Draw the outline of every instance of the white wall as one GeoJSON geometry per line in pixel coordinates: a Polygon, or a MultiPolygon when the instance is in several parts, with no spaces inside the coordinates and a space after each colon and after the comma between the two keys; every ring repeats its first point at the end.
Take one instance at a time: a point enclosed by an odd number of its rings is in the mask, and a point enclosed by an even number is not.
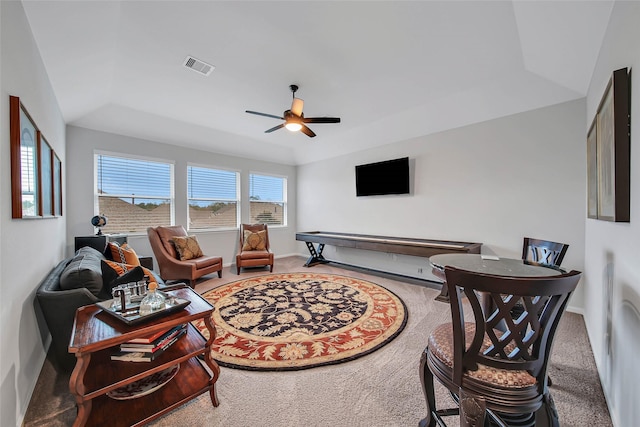
{"type": "Polygon", "coordinates": [[[9,426],[20,425],[44,360],[49,337],[39,326],[34,303],[35,291],[39,283],[51,268],[64,256],[65,228],[65,218],[57,218],[30,220],[12,220],[11,215],[9,120],[9,95],[18,96],[65,166],[65,126],[28,23],[21,2],[3,0],[0,4],[0,52],[1,78],[0,83],[0,193],[0,228],[2,235],[0,242],[0,292],[1,364],[0,368],[1,388],[0,423],[9,426]]]}
{"type": "Polygon", "coordinates": [[[636,367],[640,349],[640,268],[638,243],[640,239],[640,140],[640,84],[638,78],[640,61],[640,2],[615,2],[608,28],[588,92],[584,131],[585,136],[592,120],[611,74],[614,70],[625,67],[632,68],[631,126],[631,223],[616,223],[587,219],[585,237],[585,318],[589,335],[604,389],[615,426],[628,426],[637,425],[640,415],[640,373],[636,367]],[[606,337],[609,330],[611,338],[610,345],[606,337]]]}
{"type": "MultiPolygon", "coordinates": [[[[584,99],[481,123],[299,167],[298,182],[300,201],[298,212],[298,231],[316,230],[483,243],[483,252],[492,252],[504,257],[520,258],[524,236],[551,240],[571,244],[562,266],[572,269],[583,270],[585,207],[585,188],[584,99]],[[408,155],[413,173],[412,194],[397,196],[356,197],[354,166],[359,164],[391,159],[408,155]]],[[[366,267],[380,269],[410,276],[432,279],[427,259],[326,246],[325,251],[326,258],[366,267]]],[[[570,302],[571,310],[580,311],[582,298],[580,287],[570,302]]],[[[301,252],[306,252],[306,248],[299,246],[301,252]]]]}
{"type": "MultiPolygon", "coordinates": [[[[273,174],[287,177],[288,227],[269,227],[270,245],[276,257],[296,253],[295,236],[296,204],[296,167],[252,160],[202,151],[70,126],[67,129],[67,151],[69,165],[74,165],[67,169],[68,185],[68,204],[71,208],[67,214],[67,253],[72,254],[74,247],[74,236],[91,235],[95,232],[90,223],[91,217],[96,214],[94,210],[94,154],[96,150],[119,154],[143,156],[174,162],[175,188],[175,224],[187,225],[187,215],[186,172],[188,163],[237,170],[241,175],[241,206],[249,207],[248,194],[249,190],[248,177],[250,172],[273,174]]],[[[235,262],[238,238],[238,230],[208,232],[200,231],[189,233],[196,234],[205,254],[222,256],[224,265],[228,266],[235,262]]],[[[146,233],[129,235],[128,241],[139,254],[153,256],[146,233]]],[[[243,213],[242,222],[249,223],[249,209],[240,209],[243,213]]],[[[223,276],[229,271],[225,269],[223,276]]]]}

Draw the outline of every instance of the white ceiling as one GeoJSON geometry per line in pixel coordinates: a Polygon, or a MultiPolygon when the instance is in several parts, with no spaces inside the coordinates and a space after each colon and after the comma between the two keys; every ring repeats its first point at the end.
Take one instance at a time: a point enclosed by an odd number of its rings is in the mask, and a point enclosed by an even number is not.
{"type": "Polygon", "coordinates": [[[288,164],[302,164],[579,98],[585,96],[613,5],[612,1],[280,1],[22,1],[65,120],[72,125],[195,148],[288,164]],[[343,123],[309,125],[319,135],[314,139],[282,129],[266,135],[263,131],[279,124],[278,120],[244,113],[248,109],[279,115],[291,105],[290,83],[300,85],[297,96],[305,100],[304,116],[337,116],[343,123]],[[208,78],[182,66],[188,54],[217,67],[208,78]]]}

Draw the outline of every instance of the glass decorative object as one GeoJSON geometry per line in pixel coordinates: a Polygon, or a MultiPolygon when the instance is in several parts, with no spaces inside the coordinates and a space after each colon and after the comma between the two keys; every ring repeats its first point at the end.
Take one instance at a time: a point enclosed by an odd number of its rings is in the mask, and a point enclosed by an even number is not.
{"type": "Polygon", "coordinates": [[[140,304],[139,315],[144,316],[150,314],[157,311],[165,309],[165,298],[161,294],[157,292],[157,282],[151,282],[148,287],[148,291],[146,295],[142,300],[140,304]]]}

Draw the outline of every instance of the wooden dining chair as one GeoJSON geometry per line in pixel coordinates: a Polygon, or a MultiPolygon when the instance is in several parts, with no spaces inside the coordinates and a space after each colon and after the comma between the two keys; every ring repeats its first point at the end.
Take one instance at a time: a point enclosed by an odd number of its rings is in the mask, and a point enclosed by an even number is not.
{"type": "MultiPolygon", "coordinates": [[[[523,239],[523,246],[522,257],[523,261],[537,263],[545,266],[559,269],[570,244],[561,243],[526,237],[523,239]]],[[[517,317],[523,312],[523,308],[521,304],[516,304],[511,311],[513,317],[517,317]]],[[[552,385],[552,380],[549,376],[547,384],[552,385]]]]}
{"type": "Polygon", "coordinates": [[[420,422],[420,426],[446,425],[442,417],[459,414],[461,426],[483,426],[485,417],[497,426],[513,425],[530,426],[538,425],[559,426],[558,416],[548,387],[547,370],[555,332],[570,296],[577,286],[581,273],[576,271],[548,277],[519,277],[497,276],[471,272],[445,266],[446,282],[449,290],[452,321],[436,327],[431,333],[421,359],[420,374],[427,407],[427,417],[420,422]],[[434,377],[447,388],[459,406],[452,409],[437,409],[434,388],[434,377]],[[492,300],[493,311],[484,313],[479,295],[492,300]],[[511,317],[511,309],[519,301],[526,308],[518,318],[511,317]],[[499,324],[507,325],[504,330],[497,329],[499,324]]]}
{"type": "MultiPolygon", "coordinates": [[[[524,261],[542,265],[551,268],[555,268],[563,272],[560,266],[569,247],[568,244],[561,243],[533,238],[525,237],[523,241],[522,260],[524,261]]],[[[512,316],[517,317],[522,313],[523,309],[522,304],[516,304],[512,310],[512,316]]]]}
{"type": "Polygon", "coordinates": [[[533,238],[525,237],[523,243],[522,259],[528,261],[548,266],[560,267],[564,257],[570,245],[567,244],[533,238]]]}

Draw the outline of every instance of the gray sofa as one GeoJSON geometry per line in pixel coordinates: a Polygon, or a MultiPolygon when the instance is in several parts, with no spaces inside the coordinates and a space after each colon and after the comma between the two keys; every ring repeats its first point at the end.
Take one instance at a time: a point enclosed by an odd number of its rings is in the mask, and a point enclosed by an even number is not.
{"type": "MultiPolygon", "coordinates": [[[[75,365],[75,356],[68,351],[76,310],[80,307],[111,298],[109,285],[114,279],[113,271],[105,271],[106,264],[101,262],[107,258],[98,251],[89,247],[83,247],[78,250],[75,255],[62,261],[42,280],[36,292],[36,298],[41,308],[48,329],[52,338],[51,348],[54,358],[53,362],[58,370],[67,372],[72,370],[75,365]]],[[[160,286],[164,285],[161,278],[154,272],[154,277],[160,286]]]]}

